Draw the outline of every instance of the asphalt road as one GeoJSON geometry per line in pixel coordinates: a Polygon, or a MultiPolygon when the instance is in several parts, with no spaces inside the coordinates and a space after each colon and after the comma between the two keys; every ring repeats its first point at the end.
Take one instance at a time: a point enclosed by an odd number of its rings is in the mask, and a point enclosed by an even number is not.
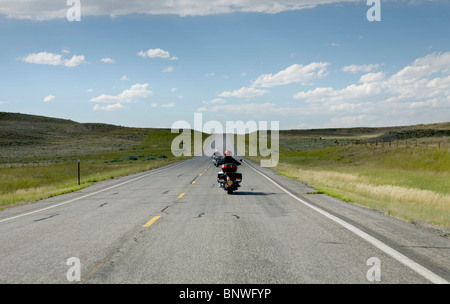
{"type": "Polygon", "coordinates": [[[266,284],[341,283],[448,283],[450,279],[450,241],[431,230],[418,227],[367,209],[320,194],[311,194],[314,190],[307,186],[279,175],[246,159],[240,168],[243,178],[242,186],[233,196],[218,188],[216,180],[218,169],[211,164],[211,157],[197,156],[189,160],[135,175],[101,182],[83,190],[0,212],[0,283],[182,283],[266,284]]]}

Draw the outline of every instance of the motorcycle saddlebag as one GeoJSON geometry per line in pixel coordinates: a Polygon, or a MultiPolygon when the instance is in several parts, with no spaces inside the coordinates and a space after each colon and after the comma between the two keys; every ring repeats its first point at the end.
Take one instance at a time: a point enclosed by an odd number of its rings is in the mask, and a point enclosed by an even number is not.
{"type": "Polygon", "coordinates": [[[232,173],[232,177],[235,181],[240,182],[242,181],[242,174],[238,172],[234,172],[236,173],[232,173]]]}
{"type": "Polygon", "coordinates": [[[217,178],[218,182],[224,182],[226,179],[226,174],[224,173],[218,173],[218,177],[217,178]]]}

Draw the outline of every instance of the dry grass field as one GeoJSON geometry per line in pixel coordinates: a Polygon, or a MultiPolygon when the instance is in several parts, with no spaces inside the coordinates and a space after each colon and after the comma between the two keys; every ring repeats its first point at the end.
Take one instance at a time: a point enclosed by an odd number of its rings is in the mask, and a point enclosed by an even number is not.
{"type": "MultiPolygon", "coordinates": [[[[296,179],[315,188],[318,193],[323,193],[382,212],[409,222],[450,228],[450,123],[382,128],[364,128],[279,131],[279,164],[273,169],[281,174],[296,179]]],[[[261,157],[254,157],[255,161],[261,157]]]]}
{"type": "Polygon", "coordinates": [[[78,190],[98,181],[148,170],[185,158],[174,157],[171,152],[171,142],[179,134],[171,133],[171,129],[152,129],[132,128],[103,124],[83,124],[67,120],[39,116],[10,113],[0,113],[0,180],[0,209],[31,202],[64,193],[78,190]],[[80,185],[78,185],[78,159],[80,163],[80,185]]]}

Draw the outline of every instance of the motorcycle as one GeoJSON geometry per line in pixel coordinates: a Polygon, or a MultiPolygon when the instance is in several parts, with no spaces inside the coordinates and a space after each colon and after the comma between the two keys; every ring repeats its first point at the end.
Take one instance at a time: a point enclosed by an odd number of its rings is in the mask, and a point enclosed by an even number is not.
{"type": "Polygon", "coordinates": [[[220,187],[224,189],[229,194],[231,194],[240,187],[240,183],[242,182],[242,174],[237,172],[237,165],[235,164],[223,164],[221,168],[223,170],[222,171],[218,173],[218,179],[217,179],[220,187]]]}
{"type": "Polygon", "coordinates": [[[222,156],[220,155],[213,155],[213,162],[214,166],[218,167],[218,164],[222,158],[222,156]]]}

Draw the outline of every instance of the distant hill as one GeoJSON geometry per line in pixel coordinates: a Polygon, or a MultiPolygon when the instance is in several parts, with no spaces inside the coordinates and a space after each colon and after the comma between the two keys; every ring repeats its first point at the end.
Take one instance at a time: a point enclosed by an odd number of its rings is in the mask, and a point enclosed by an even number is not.
{"type": "Polygon", "coordinates": [[[385,127],[364,127],[342,128],[307,129],[297,130],[284,130],[280,131],[283,135],[288,136],[320,137],[354,137],[375,138],[388,140],[414,138],[436,136],[450,136],[450,122],[443,123],[422,124],[407,126],[385,127]]]}
{"type": "Polygon", "coordinates": [[[153,129],[123,127],[108,124],[94,123],[80,123],[70,120],[25,114],[0,112],[0,161],[11,161],[15,159],[38,158],[54,157],[55,155],[62,157],[89,155],[89,154],[123,149],[134,145],[138,145],[148,134],[153,129]]]}
{"type": "MultiPolygon", "coordinates": [[[[0,162],[13,162],[17,160],[37,159],[80,156],[117,150],[129,149],[140,144],[149,133],[158,129],[146,128],[136,128],[97,123],[81,123],[70,120],[25,114],[0,112],[0,162]]],[[[301,150],[315,148],[337,143],[336,139],[345,140],[375,141],[432,137],[450,137],[450,122],[431,124],[422,124],[411,126],[368,128],[363,127],[355,128],[335,128],[300,130],[280,130],[280,145],[292,150],[301,150]],[[322,139],[313,141],[310,139],[322,139]]]]}

